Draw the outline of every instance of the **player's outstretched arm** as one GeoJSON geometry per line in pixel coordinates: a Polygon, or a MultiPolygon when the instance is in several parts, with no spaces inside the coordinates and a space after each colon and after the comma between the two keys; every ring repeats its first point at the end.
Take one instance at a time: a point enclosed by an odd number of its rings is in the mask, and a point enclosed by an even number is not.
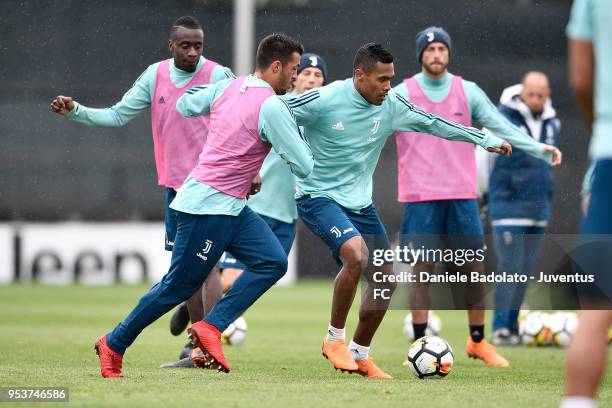
{"type": "Polygon", "coordinates": [[[473,116],[484,126],[497,135],[501,136],[513,146],[522,150],[534,157],[544,160],[555,166],[561,163],[562,159],[562,154],[559,149],[551,145],[537,142],[506,119],[491,102],[484,92],[480,88],[476,87],[474,94],[474,100],[472,110],[473,116]]]}
{"type": "Polygon", "coordinates": [[[472,127],[467,127],[422,110],[409,102],[398,93],[394,92],[388,95],[395,107],[393,119],[393,130],[398,131],[414,131],[428,133],[438,137],[453,141],[464,141],[478,145],[493,153],[507,154],[511,154],[512,148],[510,144],[492,134],[486,134],[480,130],[472,127]]]}
{"type": "Polygon", "coordinates": [[[183,116],[190,117],[200,116],[209,114],[213,103],[231,83],[236,79],[233,78],[229,78],[214,84],[207,84],[189,88],[178,100],[176,106],[177,111],[183,116]]]}
{"type": "Polygon", "coordinates": [[[99,127],[120,127],[126,124],[141,112],[150,107],[156,72],[156,65],[152,65],[138,78],[131,88],[127,91],[119,102],[109,108],[90,108],[80,104],[69,97],[59,96],[51,102],[51,110],[57,113],[64,115],[67,119],[90,126],[99,127]]]}
{"type": "Polygon", "coordinates": [[[272,144],[273,148],[288,164],[292,172],[297,176],[301,178],[305,178],[312,172],[314,165],[314,161],[311,149],[305,140],[297,124],[293,115],[286,102],[275,96],[271,96],[262,105],[260,110],[259,125],[259,130],[262,140],[266,141],[272,144]]]}
{"type": "Polygon", "coordinates": [[[312,124],[317,120],[322,107],[321,88],[310,90],[298,96],[282,96],[281,99],[286,102],[295,118],[298,125],[305,126],[312,124]]]}
{"type": "Polygon", "coordinates": [[[192,88],[185,92],[177,101],[176,106],[177,111],[184,117],[192,117],[204,115],[208,115],[210,112],[212,101],[210,89],[210,85],[203,85],[198,87],[192,88]]]}

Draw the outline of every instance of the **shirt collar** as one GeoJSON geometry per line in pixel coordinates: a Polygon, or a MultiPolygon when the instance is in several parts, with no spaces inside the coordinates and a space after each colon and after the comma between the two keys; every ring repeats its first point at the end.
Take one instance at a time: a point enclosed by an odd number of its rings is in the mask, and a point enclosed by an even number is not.
{"type": "Polygon", "coordinates": [[[272,89],[271,85],[267,82],[259,78],[252,74],[251,74],[247,76],[246,76],[243,87],[244,86],[249,87],[263,87],[270,88],[272,89]]]}
{"type": "Polygon", "coordinates": [[[452,75],[448,72],[444,74],[441,78],[437,79],[433,79],[426,75],[422,73],[417,74],[417,78],[421,84],[423,88],[430,89],[438,89],[447,87],[452,79],[452,75]]]}
{"type": "Polygon", "coordinates": [[[345,86],[348,90],[348,95],[349,99],[354,106],[358,108],[365,109],[370,108],[368,107],[374,106],[366,100],[358,91],[355,87],[353,80],[353,78],[349,78],[345,80],[345,86]]]}

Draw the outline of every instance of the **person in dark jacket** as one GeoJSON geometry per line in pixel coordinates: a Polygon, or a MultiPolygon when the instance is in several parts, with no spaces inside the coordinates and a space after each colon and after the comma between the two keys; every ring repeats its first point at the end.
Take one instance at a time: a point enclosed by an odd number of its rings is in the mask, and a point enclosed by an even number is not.
{"type": "MultiPolygon", "coordinates": [[[[548,220],[554,188],[554,182],[550,165],[543,161],[534,158],[519,149],[514,149],[513,155],[508,157],[497,157],[491,167],[488,202],[495,250],[498,258],[498,272],[516,273],[530,277],[539,257],[548,220]]],[[[525,75],[521,84],[514,85],[504,90],[500,99],[499,110],[504,117],[531,136],[537,141],[557,146],[560,124],[550,98],[550,89],[547,76],[541,72],[532,71],[525,75]]],[[[527,283],[508,283],[497,283],[495,290],[495,311],[493,317],[492,343],[496,345],[515,345],[520,343],[518,332],[518,313],[526,291],[527,283]]]]}

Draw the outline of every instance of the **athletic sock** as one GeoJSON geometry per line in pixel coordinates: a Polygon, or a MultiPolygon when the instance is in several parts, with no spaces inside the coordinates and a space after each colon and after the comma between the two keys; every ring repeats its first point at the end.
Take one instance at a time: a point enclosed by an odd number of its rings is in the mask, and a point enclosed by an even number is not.
{"type": "Polygon", "coordinates": [[[595,400],[591,398],[587,397],[580,397],[574,396],[572,397],[567,397],[563,398],[560,404],[560,408],[596,408],[597,404],[595,400]]]}
{"type": "Polygon", "coordinates": [[[342,340],[343,342],[345,339],[345,330],[344,328],[340,329],[334,327],[330,324],[329,323],[326,341],[329,343],[336,341],[342,340]]]}
{"type": "Polygon", "coordinates": [[[348,348],[355,361],[359,360],[363,360],[368,358],[370,347],[361,346],[353,341],[351,341],[348,348]]]}
{"type": "Polygon", "coordinates": [[[477,343],[481,342],[483,340],[484,336],[484,330],[485,326],[484,324],[482,325],[469,325],[470,335],[473,341],[477,343]]]}
{"type": "Polygon", "coordinates": [[[428,324],[429,323],[413,323],[414,339],[416,340],[426,335],[426,331],[428,324]]]}

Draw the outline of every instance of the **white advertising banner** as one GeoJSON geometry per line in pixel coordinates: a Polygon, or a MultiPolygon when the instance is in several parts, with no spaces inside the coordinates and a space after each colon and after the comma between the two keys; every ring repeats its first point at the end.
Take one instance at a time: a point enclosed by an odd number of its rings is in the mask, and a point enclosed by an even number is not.
{"type": "MultiPolygon", "coordinates": [[[[164,239],[164,223],[92,223],[72,222],[70,223],[50,223],[0,224],[0,284],[15,281],[34,281],[47,284],[65,284],[78,283],[96,285],[103,285],[117,283],[139,283],[145,281],[158,281],[168,270],[171,253],[163,249],[164,239]]],[[[289,272],[278,284],[290,284],[296,281],[297,255],[292,251],[289,261],[289,272]]]]}
{"type": "Polygon", "coordinates": [[[14,237],[13,228],[7,224],[0,224],[0,284],[10,283],[13,279],[14,273],[13,274],[14,266],[14,237]]]}
{"type": "Polygon", "coordinates": [[[289,286],[295,284],[297,281],[298,255],[298,237],[296,233],[296,235],[290,253],[288,257],[288,269],[286,274],[277,283],[278,285],[285,286],[289,286]]]}
{"type": "Polygon", "coordinates": [[[41,283],[56,284],[69,284],[75,282],[86,284],[111,284],[116,282],[137,283],[147,280],[158,281],[165,273],[169,265],[170,253],[163,250],[164,226],[160,223],[51,223],[49,224],[23,224],[19,231],[21,243],[21,267],[20,280],[33,280],[41,283]]]}

